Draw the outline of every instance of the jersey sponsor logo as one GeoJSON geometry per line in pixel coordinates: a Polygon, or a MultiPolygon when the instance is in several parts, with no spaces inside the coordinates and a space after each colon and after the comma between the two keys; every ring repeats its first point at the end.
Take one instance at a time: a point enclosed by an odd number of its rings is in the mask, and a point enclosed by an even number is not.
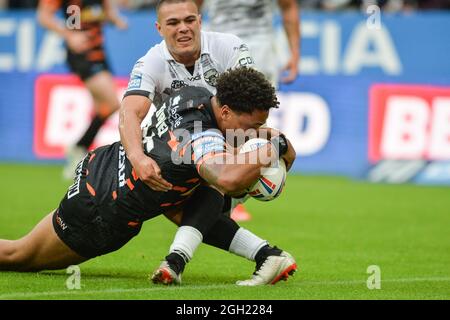
{"type": "Polygon", "coordinates": [[[179,106],[177,105],[171,108],[170,109],[170,122],[173,129],[177,128],[180,125],[183,118],[178,112],[178,110],[179,106]]]}
{"type": "Polygon", "coordinates": [[[201,75],[199,74],[195,75],[197,76],[190,77],[189,76],[188,81],[194,82],[192,81],[197,81],[201,80],[201,75]]]}
{"type": "Polygon", "coordinates": [[[213,137],[205,137],[200,140],[201,141],[197,140],[193,145],[194,164],[195,163],[196,163],[204,156],[210,153],[223,152],[225,151],[224,143],[222,139],[217,138],[213,137]]]}
{"type": "Polygon", "coordinates": [[[249,57],[244,57],[240,59],[239,60],[239,65],[242,66],[247,66],[254,65],[254,61],[253,58],[249,57]]]}
{"type": "Polygon", "coordinates": [[[60,226],[63,231],[67,229],[67,225],[65,223],[59,215],[59,212],[57,212],[56,215],[56,221],[59,226],[60,226]]]}
{"type": "Polygon", "coordinates": [[[248,52],[249,50],[248,46],[246,44],[242,44],[238,47],[234,47],[233,50],[236,50],[242,53],[244,52],[248,52]]]}
{"type": "Polygon", "coordinates": [[[67,194],[67,199],[69,199],[79,194],[80,190],[80,184],[82,171],[82,167],[83,163],[87,156],[85,156],[78,164],[76,168],[75,173],[76,175],[74,179],[74,183],[69,187],[67,194]]]}
{"type": "MultiPolygon", "coordinates": [[[[172,129],[176,128],[180,125],[183,118],[178,112],[179,105],[181,98],[180,94],[169,98],[169,121],[172,128],[172,129]]],[[[165,124],[166,119],[166,116],[163,110],[159,110],[157,113],[158,123],[157,125],[158,131],[160,137],[166,132],[168,128],[166,122],[165,124]],[[158,125],[161,121],[165,123],[161,123],[161,132],[158,126],[158,125]],[[162,114],[158,116],[158,112],[162,112],[162,114]]],[[[165,109],[165,103],[164,105],[164,109],[165,109]]]]}
{"type": "MultiPolygon", "coordinates": [[[[171,84],[171,89],[178,90],[184,87],[189,86],[182,80],[173,80],[171,84]]],[[[169,93],[168,93],[169,95],[171,94],[169,93]]]]}
{"type": "Polygon", "coordinates": [[[198,162],[202,157],[209,153],[214,152],[225,152],[225,140],[222,134],[214,131],[209,130],[202,132],[194,133],[192,136],[192,150],[194,157],[194,163],[198,162]]]}
{"type": "Polygon", "coordinates": [[[219,73],[216,69],[210,69],[205,72],[203,76],[206,82],[211,86],[215,87],[217,84],[217,80],[220,74],[219,73]]]}
{"type": "Polygon", "coordinates": [[[165,112],[166,106],[164,103],[160,108],[155,114],[156,116],[157,122],[156,126],[159,138],[161,138],[164,133],[167,132],[168,128],[166,121],[167,118],[166,117],[165,112]]]}
{"type": "Polygon", "coordinates": [[[126,182],[125,169],[126,158],[126,154],[124,149],[122,145],[120,145],[119,150],[119,154],[118,161],[119,159],[118,166],[118,173],[119,187],[121,187],[125,186],[126,182]]]}
{"type": "Polygon", "coordinates": [[[128,86],[128,90],[133,89],[138,89],[141,87],[142,79],[142,74],[140,73],[133,73],[130,78],[130,80],[128,86]]]}

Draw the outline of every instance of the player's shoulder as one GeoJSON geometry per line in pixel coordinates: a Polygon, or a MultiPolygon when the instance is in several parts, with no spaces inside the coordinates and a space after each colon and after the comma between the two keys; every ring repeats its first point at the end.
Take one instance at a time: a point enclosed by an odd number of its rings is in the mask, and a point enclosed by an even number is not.
{"type": "Polygon", "coordinates": [[[165,62],[164,47],[164,43],[162,42],[157,44],[150,48],[142,58],[143,59],[147,61],[149,61],[163,63],[165,62]]]}
{"type": "Polygon", "coordinates": [[[210,107],[211,103],[211,98],[213,95],[208,89],[201,87],[189,86],[181,89],[173,93],[165,99],[164,105],[168,108],[167,113],[168,111],[172,118],[176,109],[176,113],[181,114],[183,119],[180,122],[181,127],[190,128],[193,126],[194,122],[199,120],[205,122],[203,124],[210,123],[212,119],[212,114],[204,109],[210,107]]]}
{"type": "Polygon", "coordinates": [[[148,50],[145,55],[140,58],[135,64],[134,68],[138,68],[142,70],[145,70],[149,72],[161,73],[164,71],[166,63],[166,59],[164,55],[163,43],[159,43],[148,50]]]}
{"type": "Polygon", "coordinates": [[[242,41],[239,37],[233,34],[229,33],[218,32],[212,31],[202,31],[202,36],[203,36],[209,41],[215,43],[213,42],[232,41],[230,42],[237,41],[242,41]]]}
{"type": "Polygon", "coordinates": [[[182,88],[174,93],[168,97],[167,101],[171,104],[175,104],[181,106],[178,108],[184,112],[189,110],[196,109],[200,105],[208,104],[210,100],[213,95],[209,90],[203,87],[192,86],[188,86],[182,88]]]}
{"type": "Polygon", "coordinates": [[[201,44],[206,46],[209,51],[218,51],[226,49],[233,50],[240,46],[244,42],[239,37],[233,34],[227,33],[216,32],[208,31],[202,31],[203,43],[201,44]]]}
{"type": "Polygon", "coordinates": [[[175,95],[179,95],[185,97],[190,98],[199,97],[197,98],[204,97],[211,97],[213,94],[207,89],[203,87],[195,86],[187,86],[182,88],[175,93],[175,95]]]}

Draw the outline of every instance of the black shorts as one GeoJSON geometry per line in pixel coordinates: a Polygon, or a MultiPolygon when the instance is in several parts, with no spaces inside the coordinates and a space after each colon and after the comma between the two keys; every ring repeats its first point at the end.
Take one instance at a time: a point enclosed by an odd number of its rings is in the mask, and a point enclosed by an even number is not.
{"type": "Polygon", "coordinates": [[[90,153],[79,165],[77,169],[77,177],[74,183],[66,194],[53,216],[53,224],[55,231],[60,239],[71,249],[84,258],[91,258],[109,253],[117,250],[123,246],[140,232],[141,224],[131,224],[121,218],[120,210],[113,201],[97,202],[89,191],[86,184],[87,176],[87,170],[90,157],[90,153]]]}
{"type": "Polygon", "coordinates": [[[84,81],[91,77],[97,73],[102,71],[106,71],[110,72],[110,68],[106,58],[101,60],[95,61],[91,61],[87,59],[86,54],[76,54],[67,49],[67,62],[72,72],[76,74],[84,81]]]}

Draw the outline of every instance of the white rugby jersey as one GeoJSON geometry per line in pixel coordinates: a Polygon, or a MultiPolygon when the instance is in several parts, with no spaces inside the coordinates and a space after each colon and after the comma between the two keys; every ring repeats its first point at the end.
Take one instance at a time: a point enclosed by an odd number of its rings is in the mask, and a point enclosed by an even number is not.
{"type": "Polygon", "coordinates": [[[240,66],[254,67],[254,62],[248,49],[241,39],[234,35],[212,32],[207,32],[201,31],[201,52],[200,57],[195,63],[195,67],[192,75],[183,64],[176,62],[170,53],[164,40],[150,49],[145,56],[138,60],[133,68],[125,95],[139,95],[148,97],[157,106],[166,97],[174,91],[186,86],[196,86],[203,87],[209,90],[212,94],[216,94],[216,83],[218,76],[227,70],[240,66]]]}
{"type": "Polygon", "coordinates": [[[257,35],[266,35],[273,32],[273,22],[275,6],[272,0],[211,0],[206,2],[205,6],[208,12],[209,22],[210,29],[214,31],[230,33],[234,34],[242,38],[245,38],[257,35]]]}

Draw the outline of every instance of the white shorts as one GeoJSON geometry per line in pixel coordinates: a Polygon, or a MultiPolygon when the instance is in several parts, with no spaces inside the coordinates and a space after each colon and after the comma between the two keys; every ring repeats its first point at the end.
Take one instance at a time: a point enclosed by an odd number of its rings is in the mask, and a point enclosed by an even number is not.
{"type": "Polygon", "coordinates": [[[242,39],[249,47],[252,55],[255,61],[256,69],[264,74],[271,83],[277,88],[279,79],[279,75],[281,71],[280,61],[277,56],[277,51],[275,37],[272,35],[256,36],[242,39]]]}

